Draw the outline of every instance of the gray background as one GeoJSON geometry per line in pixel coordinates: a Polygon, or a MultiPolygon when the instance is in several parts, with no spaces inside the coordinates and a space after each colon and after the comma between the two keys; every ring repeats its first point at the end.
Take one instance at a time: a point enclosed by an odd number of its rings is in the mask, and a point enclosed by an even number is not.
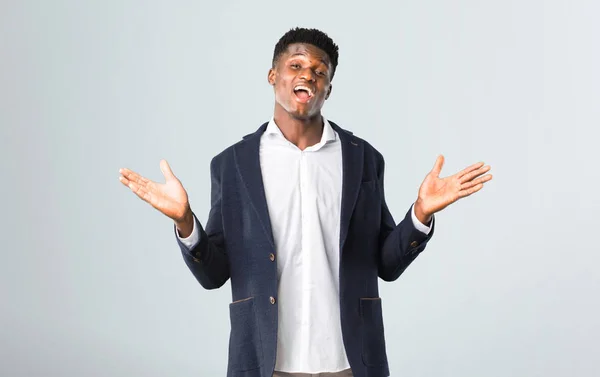
{"type": "Polygon", "coordinates": [[[230,285],[211,292],[201,288],[182,261],[170,220],[136,197],[118,181],[118,168],[127,167],[160,181],[159,159],[166,158],[188,191],[192,206],[205,223],[209,208],[209,162],[211,157],[270,118],[274,97],[266,79],[274,45],[282,34],[295,25],[322,28],[340,45],[340,64],[323,114],[371,142],[385,156],[387,201],[398,221],[416,197],[418,187],[440,152],[447,156],[442,175],[449,175],[480,159],[491,165],[495,178],[480,192],[438,214],[436,234],[425,253],[394,283],[380,283],[392,376],[596,376],[600,323],[597,224],[599,174],[595,150],[600,118],[598,1],[370,1],[366,4],[334,2],[70,1],[3,1],[0,6],[1,241],[0,286],[0,376],[219,376],[225,374],[229,320],[230,285]]]}

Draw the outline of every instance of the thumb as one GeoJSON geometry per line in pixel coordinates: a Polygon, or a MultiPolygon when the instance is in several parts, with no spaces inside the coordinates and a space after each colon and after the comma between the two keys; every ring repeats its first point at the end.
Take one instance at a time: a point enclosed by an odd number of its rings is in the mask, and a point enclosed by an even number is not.
{"type": "Polygon", "coordinates": [[[162,159],[160,162],[160,167],[161,171],[166,179],[166,180],[175,179],[177,179],[176,178],[171,169],[168,163],[165,159],[162,159]]]}
{"type": "Polygon", "coordinates": [[[439,155],[437,158],[433,168],[431,172],[433,174],[437,177],[439,176],[444,163],[444,157],[443,155],[439,155]]]}

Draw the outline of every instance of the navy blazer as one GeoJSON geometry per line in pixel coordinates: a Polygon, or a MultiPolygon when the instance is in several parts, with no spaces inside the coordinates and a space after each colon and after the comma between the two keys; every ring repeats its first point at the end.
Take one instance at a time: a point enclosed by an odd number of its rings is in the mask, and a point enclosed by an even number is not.
{"type": "MultiPolygon", "coordinates": [[[[277,264],[270,255],[276,253],[264,190],[259,158],[260,139],[267,126],[266,122],[256,131],[214,157],[211,162],[211,209],[205,229],[196,219],[196,226],[200,231],[199,243],[191,251],[176,237],[187,265],[200,284],[207,289],[219,288],[231,278],[232,302],[229,307],[231,323],[227,377],[272,377],[276,359],[278,319],[277,297],[278,291],[277,264]]],[[[343,341],[354,377],[384,377],[390,375],[385,345],[381,298],[378,291],[378,277],[386,281],[396,280],[425,247],[433,233],[433,226],[428,236],[415,228],[409,211],[397,226],[384,200],[384,159],[378,151],[365,141],[331,122],[341,141],[343,165],[340,242],[339,300],[343,341]]]]}

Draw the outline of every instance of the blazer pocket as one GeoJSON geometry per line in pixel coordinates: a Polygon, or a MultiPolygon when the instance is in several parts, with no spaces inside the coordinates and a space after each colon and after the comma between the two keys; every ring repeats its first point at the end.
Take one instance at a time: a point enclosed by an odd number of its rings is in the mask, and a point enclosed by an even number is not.
{"type": "Polygon", "coordinates": [[[359,196],[368,200],[371,200],[379,198],[378,185],[377,180],[373,180],[369,181],[361,182],[360,186],[359,195],[359,196]]]}
{"type": "Polygon", "coordinates": [[[374,180],[362,181],[360,186],[361,188],[374,190],[377,186],[377,181],[375,178],[374,180]]]}
{"type": "Polygon", "coordinates": [[[263,353],[261,335],[257,320],[255,306],[253,297],[236,301],[229,305],[231,329],[229,344],[229,364],[233,371],[245,371],[259,368],[262,364],[263,360],[263,353]]]}
{"type": "Polygon", "coordinates": [[[360,298],[360,310],[362,321],[362,355],[363,363],[368,366],[382,366],[387,364],[387,359],[384,334],[384,330],[382,314],[382,304],[381,299],[377,297],[371,298],[360,298]]]}
{"type": "MultiPolygon", "coordinates": [[[[355,210],[352,216],[360,220],[361,225],[367,225],[370,229],[374,225],[379,224],[381,217],[380,211],[381,207],[381,197],[377,180],[367,181],[361,182],[360,188],[355,207],[355,210]]],[[[370,230],[366,229],[363,229],[365,235],[379,230],[374,228],[370,230]]]]}

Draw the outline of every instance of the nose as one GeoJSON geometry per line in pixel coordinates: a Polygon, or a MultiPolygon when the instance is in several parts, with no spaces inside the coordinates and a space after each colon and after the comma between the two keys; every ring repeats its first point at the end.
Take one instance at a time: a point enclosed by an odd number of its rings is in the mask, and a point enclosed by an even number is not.
{"type": "Polygon", "coordinates": [[[314,80],[314,74],[311,68],[305,68],[301,73],[300,77],[305,80],[313,82],[314,80]]]}

